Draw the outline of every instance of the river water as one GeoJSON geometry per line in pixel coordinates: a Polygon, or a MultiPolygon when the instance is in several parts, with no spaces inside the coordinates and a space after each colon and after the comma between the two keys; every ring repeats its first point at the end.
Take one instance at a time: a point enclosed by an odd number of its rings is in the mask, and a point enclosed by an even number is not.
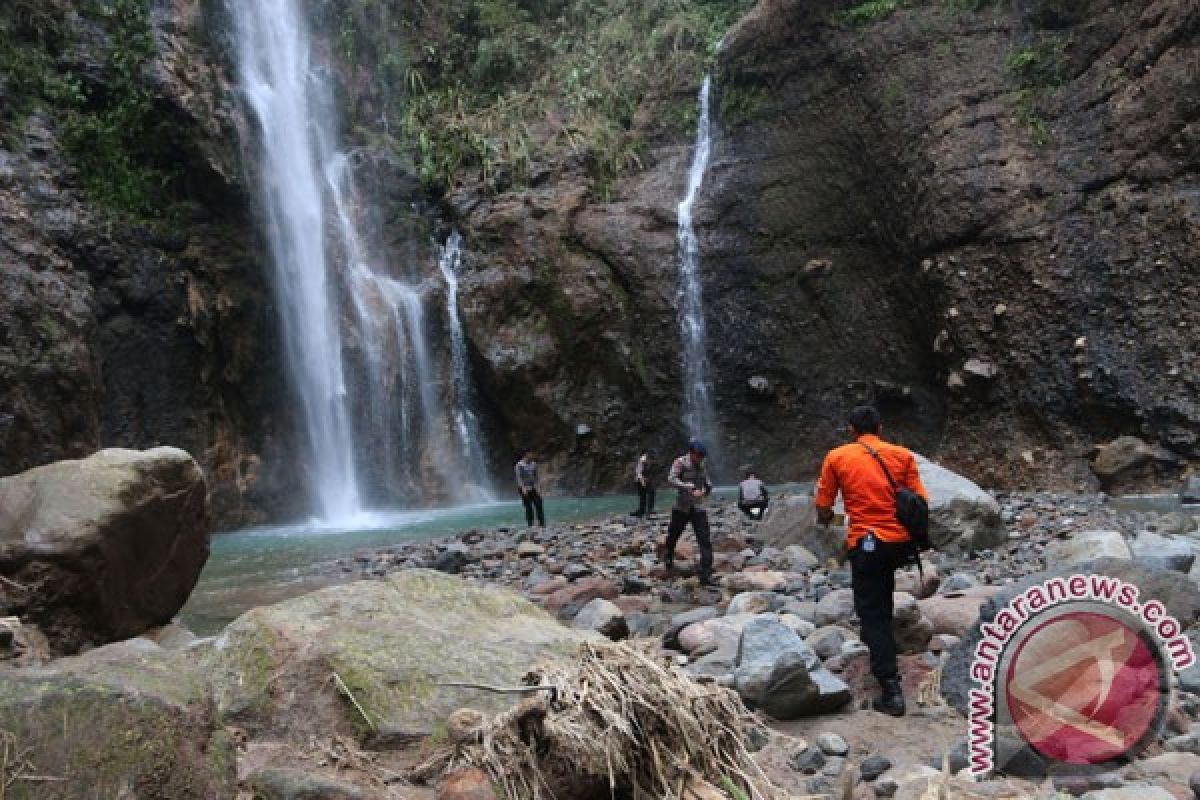
{"type": "MultiPolygon", "coordinates": [[[[276,602],[355,577],[328,569],[330,562],[353,555],[357,550],[382,548],[401,543],[447,536],[477,528],[525,527],[524,512],[519,500],[442,509],[365,513],[343,525],[329,526],[312,523],[254,528],[213,536],[210,557],[197,586],[180,616],[185,625],[198,634],[210,635],[250,608],[276,602]]],[[[636,506],[636,498],[628,494],[596,497],[550,497],[545,500],[546,517],[551,525],[616,517],[621,518],[636,506]]],[[[669,508],[670,494],[659,490],[659,511],[669,508]]],[[[717,497],[731,498],[733,489],[720,489],[717,497]]]]}

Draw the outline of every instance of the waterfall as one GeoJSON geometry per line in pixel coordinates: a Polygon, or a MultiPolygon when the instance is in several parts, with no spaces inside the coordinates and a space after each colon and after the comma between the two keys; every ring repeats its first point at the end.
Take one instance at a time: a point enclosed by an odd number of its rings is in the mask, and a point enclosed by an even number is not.
{"type": "Polygon", "coordinates": [[[328,87],[313,76],[308,36],[301,15],[292,0],[258,0],[247,2],[228,2],[237,28],[237,59],[242,89],[259,127],[263,201],[268,217],[268,241],[274,268],[274,285],[281,316],[290,379],[300,402],[308,449],[305,473],[322,517],[328,522],[349,517],[362,510],[354,461],[354,444],[347,402],[336,299],[326,254],[321,168],[334,155],[326,150],[331,141],[328,87]]]}
{"type": "Polygon", "coordinates": [[[364,206],[354,186],[350,157],[337,150],[334,106],[327,71],[313,62],[303,18],[295,0],[227,0],[237,31],[237,57],[241,86],[259,127],[261,181],[290,379],[302,405],[307,444],[306,475],[322,520],[328,524],[362,519],[364,494],[390,505],[453,503],[489,499],[479,426],[473,414],[465,344],[458,315],[455,272],[459,239],[448,242],[438,265],[447,287],[447,321],[451,353],[445,358],[431,346],[429,311],[440,287],[430,264],[405,264],[402,277],[379,256],[380,247],[361,233],[364,206]],[[340,315],[338,297],[344,298],[346,313],[340,315]]]}
{"type": "Polygon", "coordinates": [[[705,439],[711,451],[716,445],[716,418],[709,380],[702,288],[699,272],[699,249],[692,216],[693,206],[704,179],[711,151],[711,126],[710,103],[711,77],[706,75],[699,93],[699,116],[693,157],[689,171],[685,196],[678,206],[678,243],[680,262],[680,279],[679,300],[681,335],[683,347],[684,397],[683,423],[688,435],[705,439]]]}
{"type": "Polygon", "coordinates": [[[449,323],[454,397],[454,427],[458,442],[459,456],[464,467],[468,485],[475,488],[479,500],[493,500],[487,477],[485,447],[477,415],[474,410],[474,393],[471,381],[465,336],[458,307],[458,269],[460,264],[462,236],[453,230],[441,252],[439,266],[446,288],[446,315],[449,323]]]}

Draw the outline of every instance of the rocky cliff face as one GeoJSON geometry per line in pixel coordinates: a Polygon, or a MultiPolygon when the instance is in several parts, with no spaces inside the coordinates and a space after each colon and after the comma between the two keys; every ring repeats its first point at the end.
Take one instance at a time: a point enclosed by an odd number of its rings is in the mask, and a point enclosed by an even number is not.
{"type": "MultiPolygon", "coordinates": [[[[894,4],[761,0],[728,34],[715,66],[719,111],[717,149],[696,210],[715,390],[727,470],[751,461],[771,480],[809,479],[851,404],[876,401],[895,436],[990,485],[1090,485],[1086,457],[1094,445],[1130,433],[1154,447],[1152,483],[1200,457],[1197,355],[1198,39],[1195,1],[1030,0],[894,4]]],[[[570,3],[447,2],[435,8],[377,0],[352,6],[317,0],[309,4],[322,55],[335,63],[347,137],[383,255],[434,269],[431,240],[457,226],[466,237],[460,300],[496,463],[531,444],[560,488],[601,491],[625,485],[638,450],[651,445],[668,457],[683,442],[675,207],[683,193],[709,17],[674,20],[633,79],[637,96],[582,121],[536,93],[564,83],[571,103],[600,105],[586,69],[545,75],[570,3]],[[471,119],[470,99],[444,81],[452,74],[522,91],[520,102],[545,104],[523,121],[481,114],[483,126],[438,139],[431,120],[471,119]],[[422,104],[441,102],[443,115],[421,120],[422,104]],[[534,48],[536,57],[517,59],[504,43],[534,48]],[[508,37],[497,8],[521,22],[508,37]]],[[[18,0],[3,12],[0,135],[0,473],[108,446],[179,445],[193,453],[209,473],[219,527],[301,502],[293,429],[259,235],[235,133],[238,110],[219,40],[221,4],[196,0],[157,1],[145,21],[152,43],[143,60],[126,57],[128,15],[144,3],[116,0],[79,10],[18,0]],[[108,153],[124,95],[149,133],[133,151],[134,177],[159,179],[134,197],[96,185],[93,152],[108,153]],[[55,81],[28,81],[31,50],[55,81]]],[[[626,32],[606,46],[634,47],[626,32]]]]}
{"type": "MultiPolygon", "coordinates": [[[[710,341],[724,450],[780,479],[810,478],[824,450],[838,440],[844,409],[863,400],[881,405],[891,433],[992,485],[1093,485],[1085,460],[1093,445],[1125,433],[1155,444],[1158,481],[1198,455],[1196,234],[1198,9],[1193,2],[1024,2],[1011,5],[928,3],[871,18],[835,2],[761,2],[727,38],[718,62],[723,128],[698,212],[710,341]]],[[[680,442],[674,213],[687,163],[678,141],[661,142],[645,171],[619,184],[618,202],[599,203],[582,194],[570,173],[534,189],[473,201],[451,198],[474,252],[475,274],[468,288],[472,331],[493,396],[516,432],[563,457],[562,471],[586,487],[615,482],[639,445],[680,442]],[[572,438],[576,421],[590,426],[592,438],[572,438]]]]}
{"type": "Polygon", "coordinates": [[[1094,443],[1127,432],[1155,442],[1163,470],[1198,456],[1197,349],[1200,345],[1197,246],[1200,73],[1195,69],[1200,8],[1193,2],[1116,3],[1027,0],[961,12],[941,3],[903,9],[877,21],[838,22],[838,3],[762,2],[729,37],[722,59],[727,127],[709,196],[708,266],[715,338],[718,387],[731,428],[765,447],[779,433],[809,454],[831,439],[829,419],[859,397],[878,401],[906,439],[992,484],[1059,484],[1086,480],[1081,461],[1094,443]],[[781,415],[774,434],[753,431],[743,376],[757,369],[802,399],[798,413],[781,415]],[[743,355],[753,347],[764,355],[754,367],[743,355]]]}
{"type": "Polygon", "coordinates": [[[210,35],[199,3],[183,0],[149,6],[124,1],[80,5],[16,3],[0,12],[0,58],[7,68],[0,89],[0,260],[0,474],[114,445],[143,448],[166,442],[185,448],[203,463],[212,480],[214,510],[225,524],[251,518],[269,501],[269,476],[259,474],[258,462],[273,427],[271,397],[282,390],[276,373],[261,366],[277,362],[275,334],[230,118],[231,95],[206,48],[210,35]]]}

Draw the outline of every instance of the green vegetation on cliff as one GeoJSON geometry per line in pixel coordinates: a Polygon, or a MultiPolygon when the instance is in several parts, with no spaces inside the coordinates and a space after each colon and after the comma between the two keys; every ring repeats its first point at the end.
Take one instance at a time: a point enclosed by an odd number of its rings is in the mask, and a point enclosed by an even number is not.
{"type": "Polygon", "coordinates": [[[99,207],[150,218],[169,208],[169,186],[179,178],[169,121],[156,110],[144,69],[155,53],[147,0],[88,0],[76,6],[77,17],[59,2],[40,0],[13,0],[0,6],[0,93],[6,101],[0,115],[0,128],[10,141],[19,135],[21,123],[31,112],[42,111],[55,123],[64,149],[77,167],[83,188],[99,207]],[[83,41],[80,31],[91,25],[105,36],[103,45],[83,41]]]}
{"type": "Polygon", "coordinates": [[[389,8],[388,0],[353,0],[336,11],[330,6],[320,12],[319,24],[334,31],[339,55],[352,62],[373,63],[388,84],[379,91],[382,109],[403,147],[411,147],[421,178],[428,188],[441,192],[461,179],[479,179],[493,191],[535,182],[540,168],[568,162],[588,173],[597,192],[606,193],[619,172],[641,163],[649,139],[690,126],[696,88],[722,34],[752,3],[748,0],[495,0],[450,0],[407,10],[389,8]]]}

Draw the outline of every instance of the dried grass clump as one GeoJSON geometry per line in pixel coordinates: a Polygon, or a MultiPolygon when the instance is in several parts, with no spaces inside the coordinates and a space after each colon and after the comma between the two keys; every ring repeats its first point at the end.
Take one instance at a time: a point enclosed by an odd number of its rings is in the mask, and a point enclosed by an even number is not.
{"type": "Polygon", "coordinates": [[[440,749],[413,770],[411,777],[421,782],[473,766],[485,771],[505,796],[514,800],[581,800],[586,797],[649,798],[671,799],[711,795],[713,787],[721,787],[737,800],[770,800],[780,794],[753,761],[742,740],[742,730],[758,724],[733,691],[701,682],[632,644],[584,644],[576,662],[542,667],[525,676],[526,685],[551,687],[440,749]]]}

